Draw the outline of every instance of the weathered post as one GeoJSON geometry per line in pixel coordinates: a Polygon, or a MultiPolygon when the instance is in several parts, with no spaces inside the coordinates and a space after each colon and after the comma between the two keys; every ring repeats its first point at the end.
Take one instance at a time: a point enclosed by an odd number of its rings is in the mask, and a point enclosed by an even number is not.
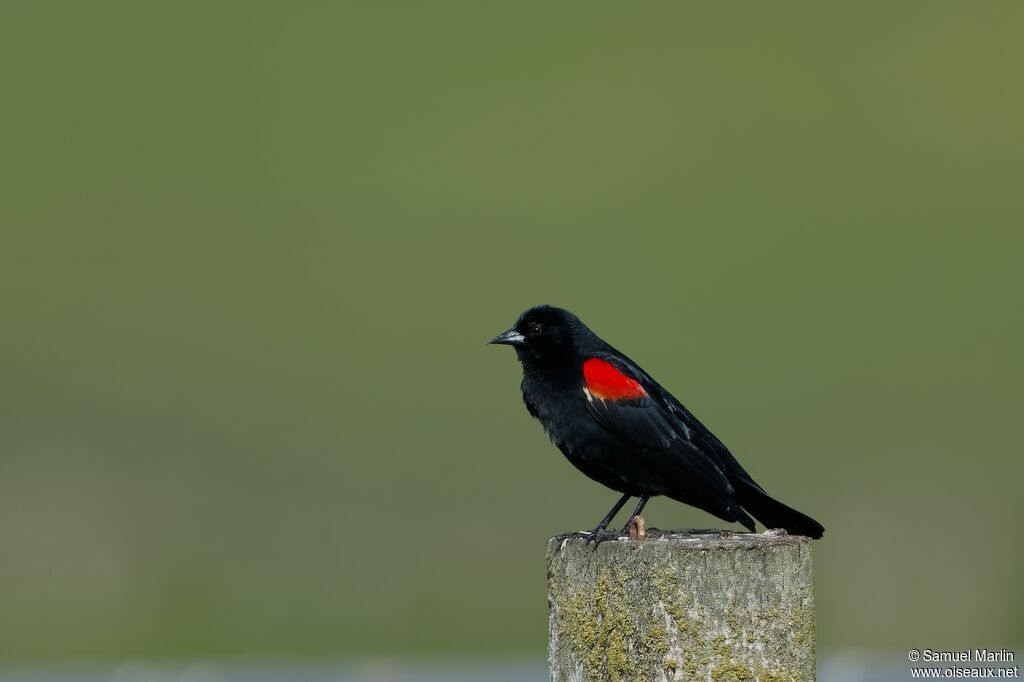
{"type": "Polygon", "coordinates": [[[695,531],[664,533],[651,530],[643,540],[614,539],[595,546],[577,533],[557,536],[548,541],[549,658],[552,682],[579,682],[651,680],[699,680],[707,682],[813,682],[815,678],[815,627],[811,544],[809,539],[772,531],[764,534],[730,534],[695,531]]]}

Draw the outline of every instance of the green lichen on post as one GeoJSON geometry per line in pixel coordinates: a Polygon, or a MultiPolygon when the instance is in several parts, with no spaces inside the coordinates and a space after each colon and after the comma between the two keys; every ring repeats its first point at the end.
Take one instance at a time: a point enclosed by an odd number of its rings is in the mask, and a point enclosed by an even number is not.
{"type": "Polygon", "coordinates": [[[721,664],[712,668],[712,679],[716,682],[743,682],[750,680],[754,677],[753,671],[745,665],[731,662],[721,664]]]}
{"type": "Polygon", "coordinates": [[[704,682],[814,682],[814,622],[811,553],[809,540],[774,534],[730,536],[682,536],[660,539],[607,541],[596,547],[577,537],[554,537],[548,545],[549,646],[552,679],[579,682],[650,680],[700,680],[704,682]]]}
{"type": "Polygon", "coordinates": [[[757,668],[757,676],[758,682],[801,682],[801,678],[799,677],[794,678],[762,667],[757,668]]]}
{"type": "Polygon", "coordinates": [[[663,567],[654,571],[653,583],[661,600],[662,608],[671,618],[680,632],[685,631],[688,626],[684,615],[679,592],[679,582],[676,570],[672,567],[663,567]]]}
{"type": "MultiPolygon", "coordinates": [[[[641,679],[647,670],[636,662],[650,659],[653,654],[659,661],[667,654],[669,646],[666,630],[652,619],[637,619],[631,611],[620,576],[615,575],[609,567],[597,572],[591,591],[573,591],[566,601],[566,608],[559,611],[559,627],[566,635],[577,657],[581,673],[585,679],[596,681],[607,679],[613,682],[641,679]]],[[[572,591],[571,585],[563,583],[563,588],[572,591]]]]}

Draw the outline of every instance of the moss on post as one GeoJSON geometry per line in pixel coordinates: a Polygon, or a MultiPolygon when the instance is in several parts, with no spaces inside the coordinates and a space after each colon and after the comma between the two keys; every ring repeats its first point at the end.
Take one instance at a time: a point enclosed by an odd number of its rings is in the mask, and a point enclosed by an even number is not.
{"type": "Polygon", "coordinates": [[[815,632],[811,544],[807,538],[779,534],[661,533],[651,529],[644,540],[615,539],[594,546],[578,534],[559,535],[548,541],[549,656],[552,682],[580,682],[652,680],[698,680],[709,682],[813,682],[815,678],[815,632]]]}

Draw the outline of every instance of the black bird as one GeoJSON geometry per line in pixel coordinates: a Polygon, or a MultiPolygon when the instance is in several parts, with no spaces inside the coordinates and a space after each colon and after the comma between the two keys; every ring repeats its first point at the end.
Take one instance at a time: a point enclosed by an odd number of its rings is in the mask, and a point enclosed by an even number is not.
{"type": "Polygon", "coordinates": [[[751,515],[769,528],[783,528],[790,534],[820,538],[825,530],[818,522],[770,497],[739,464],[727,448],[685,407],[634,362],[597,336],[571,312],[544,304],[524,311],[514,326],[488,343],[514,346],[523,370],[522,393],[528,412],[539,420],[551,439],[569,461],[590,478],[623,495],[592,532],[598,536],[632,496],[641,498],[631,518],[639,515],[651,496],[662,495],[704,510],[728,522],[739,522],[753,533],[755,525],[751,515]]]}

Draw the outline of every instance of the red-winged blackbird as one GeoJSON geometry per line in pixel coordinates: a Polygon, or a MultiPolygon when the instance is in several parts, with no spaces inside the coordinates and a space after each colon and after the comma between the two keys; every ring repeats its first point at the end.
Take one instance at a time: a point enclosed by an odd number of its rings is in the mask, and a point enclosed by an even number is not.
{"type": "Polygon", "coordinates": [[[523,369],[522,392],[528,412],[539,420],[555,445],[584,475],[624,495],[593,531],[599,535],[631,497],[641,498],[631,518],[640,514],[650,497],[662,495],[704,510],[724,520],[738,522],[753,532],[755,527],[751,514],[769,528],[783,528],[790,534],[820,538],[825,530],[818,522],[770,497],[745,471],[721,441],[633,361],[598,337],[571,312],[551,306],[537,306],[524,312],[513,327],[488,343],[514,346],[523,369]]]}

